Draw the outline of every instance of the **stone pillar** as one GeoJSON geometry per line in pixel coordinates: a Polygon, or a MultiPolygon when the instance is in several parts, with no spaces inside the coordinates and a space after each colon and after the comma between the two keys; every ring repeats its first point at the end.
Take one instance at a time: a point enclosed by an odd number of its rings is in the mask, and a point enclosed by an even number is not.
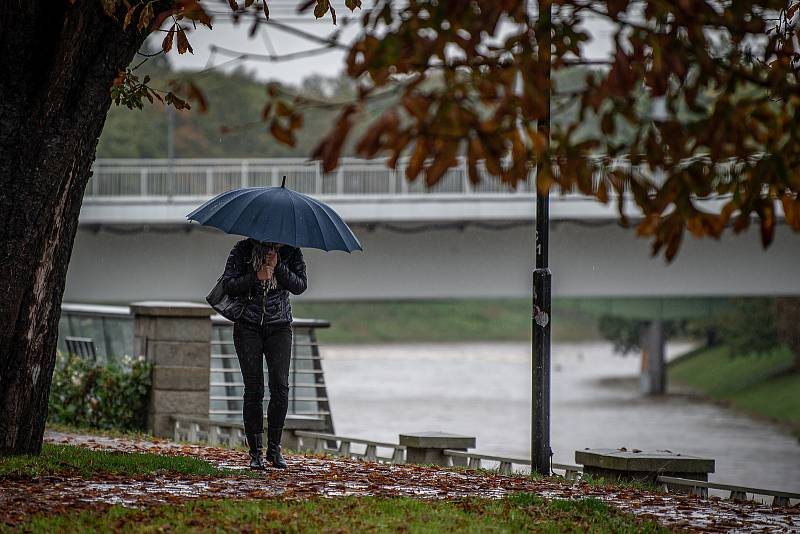
{"type": "MultiPolygon", "coordinates": [[[[705,458],[664,451],[652,451],[609,449],[586,449],[581,451],[575,451],[575,462],[583,466],[583,473],[612,480],[635,481],[646,483],[657,484],[657,477],[662,476],[707,481],[709,473],[715,472],[715,459],[705,458]]],[[[683,486],[682,492],[692,487],[683,486]]]]}
{"type": "Polygon", "coordinates": [[[173,425],[169,418],[175,415],[208,419],[209,411],[210,355],[212,325],[210,318],[215,312],[208,305],[185,302],[162,301],[132,302],[130,309],[134,319],[134,353],[142,355],[153,364],[151,392],[148,417],[148,430],[158,437],[172,437],[173,425]]]}
{"type": "Polygon", "coordinates": [[[449,449],[464,451],[468,448],[474,448],[476,443],[476,437],[463,436],[435,431],[404,434],[399,434],[399,444],[406,446],[406,463],[415,464],[434,464],[444,466],[448,465],[448,457],[444,455],[442,451],[449,449]]]}
{"type": "Polygon", "coordinates": [[[666,391],[665,346],[665,338],[663,320],[653,320],[643,327],[641,334],[642,362],[640,381],[640,390],[643,395],[663,395],[666,391]]]}

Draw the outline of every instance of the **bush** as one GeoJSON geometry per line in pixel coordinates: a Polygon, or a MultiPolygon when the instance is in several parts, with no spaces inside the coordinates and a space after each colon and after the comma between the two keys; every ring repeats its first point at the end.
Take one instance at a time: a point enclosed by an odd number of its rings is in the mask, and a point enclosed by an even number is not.
{"type": "MultiPolygon", "coordinates": [[[[613,343],[614,352],[624,355],[641,351],[641,331],[650,321],[631,319],[607,315],[599,318],[598,329],[603,338],[613,343]]],[[[683,321],[675,320],[665,320],[663,324],[665,337],[668,339],[673,336],[683,333],[685,326],[683,321]]]]}
{"type": "Polygon", "coordinates": [[[145,430],[147,422],[148,400],[151,383],[151,364],[141,359],[123,357],[120,365],[100,365],[70,353],[58,352],[56,365],[50,390],[48,419],[53,422],[75,426],[86,426],[94,428],[128,430],[145,430]]]}
{"type": "Polygon", "coordinates": [[[768,354],[780,345],[777,326],[778,318],[776,312],[774,299],[764,298],[739,298],[731,300],[731,305],[726,312],[722,313],[715,319],[717,334],[722,343],[729,347],[731,356],[754,355],[761,355],[768,354]]]}

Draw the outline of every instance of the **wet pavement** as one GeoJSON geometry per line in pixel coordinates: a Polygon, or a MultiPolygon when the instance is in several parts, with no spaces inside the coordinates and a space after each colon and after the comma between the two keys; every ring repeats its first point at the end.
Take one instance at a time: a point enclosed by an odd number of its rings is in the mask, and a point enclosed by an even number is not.
{"type": "MultiPolygon", "coordinates": [[[[454,499],[465,497],[501,497],[513,492],[526,491],[536,493],[546,498],[575,498],[596,497],[625,511],[653,519],[665,525],[688,530],[718,532],[800,532],[800,508],[775,509],[752,502],[737,502],[646,492],[630,488],[599,487],[581,483],[572,483],[555,478],[536,480],[521,476],[505,476],[470,470],[452,470],[410,465],[395,465],[313,455],[286,455],[288,470],[268,469],[254,477],[236,474],[216,477],[176,476],[162,474],[130,477],[111,475],[96,479],[50,476],[27,480],[0,480],[0,514],[9,525],[21,521],[33,514],[82,509],[97,509],[117,504],[130,507],[140,507],[164,503],[176,504],[199,498],[279,499],[298,499],[347,495],[408,496],[421,498],[454,499]]],[[[157,440],[147,441],[47,433],[44,441],[77,445],[97,450],[183,455],[202,458],[219,467],[238,468],[246,464],[247,456],[243,450],[204,447],[157,440]]]]}

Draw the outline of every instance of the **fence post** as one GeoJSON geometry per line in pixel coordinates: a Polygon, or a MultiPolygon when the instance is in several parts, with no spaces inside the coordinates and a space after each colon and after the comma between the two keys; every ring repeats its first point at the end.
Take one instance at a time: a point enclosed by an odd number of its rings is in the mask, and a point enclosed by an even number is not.
{"type": "Polygon", "coordinates": [[[213,172],[211,167],[206,167],[206,192],[207,196],[213,196],[213,172]]]}
{"type": "Polygon", "coordinates": [[[248,160],[242,160],[241,165],[241,187],[244,188],[248,186],[248,177],[249,171],[248,160]]]}
{"type": "Polygon", "coordinates": [[[342,195],[344,191],[343,174],[342,166],[340,165],[336,173],[336,195],[342,195]]]}
{"type": "Polygon", "coordinates": [[[471,184],[469,179],[469,175],[467,167],[467,161],[465,156],[459,156],[460,163],[459,167],[462,175],[462,179],[463,193],[467,194],[471,193],[471,184]]]}
{"type": "Polygon", "coordinates": [[[210,317],[214,312],[210,306],[185,302],[146,301],[132,303],[130,308],[134,318],[134,353],[145,357],[153,366],[148,418],[148,428],[155,436],[168,437],[173,435],[172,416],[209,418],[210,347],[212,328],[210,317]]]}
{"type": "Polygon", "coordinates": [[[140,170],[140,196],[147,196],[147,191],[148,171],[146,167],[142,167],[140,170]]]}

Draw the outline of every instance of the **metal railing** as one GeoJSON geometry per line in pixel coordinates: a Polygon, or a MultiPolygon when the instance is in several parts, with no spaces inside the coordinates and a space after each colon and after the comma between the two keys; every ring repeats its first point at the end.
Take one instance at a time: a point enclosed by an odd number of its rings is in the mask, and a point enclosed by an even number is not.
{"type": "Polygon", "coordinates": [[[449,169],[435,186],[427,188],[424,170],[412,183],[405,178],[407,160],[401,160],[395,169],[387,168],[385,159],[366,160],[353,158],[343,158],[335,172],[328,174],[323,172],[320,163],[299,158],[262,159],[99,159],[95,161],[92,176],[87,186],[85,197],[89,199],[136,198],[209,197],[235,188],[261,186],[280,186],[283,175],[287,177],[286,186],[300,192],[317,196],[378,196],[444,194],[529,194],[533,192],[531,178],[515,188],[488,173],[484,167],[480,166],[481,182],[475,186],[469,181],[465,158],[461,158],[457,167],[449,169]]]}
{"type": "Polygon", "coordinates": [[[800,493],[796,493],[759,488],[726,484],[674,477],[664,476],[659,476],[656,480],[668,490],[672,487],[683,487],[688,488],[688,492],[693,495],[704,497],[708,497],[708,489],[714,489],[729,492],[729,500],[748,500],[747,494],[773,497],[772,505],[775,507],[788,507],[790,503],[790,499],[800,500],[800,493]]]}
{"type": "Polygon", "coordinates": [[[294,434],[298,439],[300,449],[313,451],[314,453],[362,459],[370,461],[399,464],[405,463],[405,457],[406,447],[398,444],[355,438],[334,435],[329,433],[323,433],[295,430],[294,434]],[[378,448],[385,448],[393,450],[391,456],[378,456],[378,448]],[[353,451],[352,444],[364,445],[364,452],[353,451]],[[333,449],[329,444],[334,444],[333,449]],[[335,445],[336,441],[340,444],[335,445]]]}
{"type": "MultiPolygon", "coordinates": [[[[325,420],[325,431],[334,432],[334,426],[315,329],[329,327],[330,323],[318,320],[299,320],[293,321],[292,357],[290,361],[289,378],[289,397],[288,414],[319,417],[325,420]]],[[[216,420],[241,420],[244,384],[241,378],[241,373],[233,342],[232,323],[221,316],[215,316],[212,320],[213,325],[209,395],[210,403],[209,418],[216,420]]],[[[266,417],[269,395],[269,390],[265,387],[264,408],[266,417]]],[[[264,369],[264,385],[268,384],[267,368],[265,364],[264,369]]]]}
{"type": "MultiPolygon", "coordinates": [[[[465,466],[471,468],[482,468],[484,460],[499,464],[497,468],[500,474],[513,474],[513,465],[521,465],[530,468],[531,464],[531,459],[507,457],[446,449],[442,453],[450,459],[450,464],[457,466],[465,466]]],[[[564,471],[563,477],[568,480],[576,480],[582,471],[582,467],[577,465],[552,463],[551,468],[555,471],[564,471]]]]}
{"type": "MultiPolygon", "coordinates": [[[[84,354],[74,348],[74,340],[81,339],[84,348],[88,343],[96,346],[98,341],[102,342],[97,352],[97,363],[106,363],[117,360],[120,355],[133,355],[133,317],[128,306],[118,306],[62,303],[58,344],[61,350],[84,354]]],[[[316,329],[329,327],[330,323],[322,320],[295,318],[293,322],[293,341],[289,383],[290,387],[288,414],[315,416],[324,419],[326,431],[334,432],[332,415],[316,335],[316,329]]],[[[212,331],[209,392],[209,419],[240,421],[242,416],[243,384],[232,337],[232,322],[217,314],[211,316],[212,331]]],[[[264,365],[265,385],[269,383],[264,365]]],[[[265,389],[265,400],[269,399],[269,391],[265,389]]]]}

